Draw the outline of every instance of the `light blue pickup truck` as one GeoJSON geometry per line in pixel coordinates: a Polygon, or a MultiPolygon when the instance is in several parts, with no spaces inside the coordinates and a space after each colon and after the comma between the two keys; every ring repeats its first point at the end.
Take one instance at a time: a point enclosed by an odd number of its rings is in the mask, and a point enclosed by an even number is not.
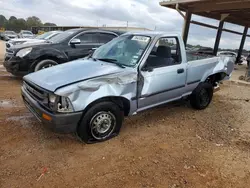
{"type": "Polygon", "coordinates": [[[29,110],[42,122],[54,131],[63,132],[76,132],[79,137],[84,141],[88,143],[103,141],[118,135],[123,122],[124,116],[134,115],[141,111],[166,103],[184,98],[189,99],[192,107],[199,110],[204,109],[210,104],[213,96],[214,88],[218,86],[219,81],[229,79],[233,70],[234,64],[233,60],[228,57],[213,57],[195,56],[186,52],[182,38],[178,35],[159,32],[134,32],[125,34],[98,48],[93,54],[86,58],[59,65],[36,72],[25,76],[22,88],[22,95],[24,102],[29,110]]]}

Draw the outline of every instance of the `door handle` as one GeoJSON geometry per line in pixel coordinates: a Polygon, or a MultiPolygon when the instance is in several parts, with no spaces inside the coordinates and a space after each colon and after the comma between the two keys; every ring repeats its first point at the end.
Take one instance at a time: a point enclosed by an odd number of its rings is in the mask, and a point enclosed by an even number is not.
{"type": "Polygon", "coordinates": [[[178,69],[177,72],[179,74],[184,73],[184,69],[178,69]]]}

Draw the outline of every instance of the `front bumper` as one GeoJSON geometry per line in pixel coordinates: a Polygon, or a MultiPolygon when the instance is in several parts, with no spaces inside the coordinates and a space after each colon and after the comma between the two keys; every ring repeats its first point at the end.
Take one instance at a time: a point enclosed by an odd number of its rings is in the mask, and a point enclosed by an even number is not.
{"type": "Polygon", "coordinates": [[[82,112],[69,113],[61,114],[56,114],[49,112],[45,109],[35,100],[30,96],[23,86],[21,90],[23,100],[25,105],[36,118],[46,126],[44,127],[46,127],[55,132],[65,133],[69,133],[76,132],[77,127],[82,115],[82,112]],[[45,114],[50,117],[51,117],[51,120],[44,119],[43,116],[45,114]]]}
{"type": "Polygon", "coordinates": [[[14,75],[19,76],[23,76],[29,73],[29,68],[30,70],[29,64],[33,63],[22,58],[11,55],[7,53],[5,55],[5,59],[3,64],[7,71],[14,75]]]}

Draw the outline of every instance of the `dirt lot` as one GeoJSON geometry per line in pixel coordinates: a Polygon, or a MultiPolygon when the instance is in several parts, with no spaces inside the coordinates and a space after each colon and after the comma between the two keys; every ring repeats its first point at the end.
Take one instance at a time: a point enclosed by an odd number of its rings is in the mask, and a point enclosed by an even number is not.
{"type": "MultiPolygon", "coordinates": [[[[250,160],[249,156],[250,142],[250,87],[239,86],[226,83],[222,85],[221,90],[215,94],[214,99],[209,108],[203,111],[196,111],[192,109],[184,102],[164,106],[127,118],[119,136],[109,141],[100,144],[88,145],[81,143],[72,135],[62,135],[53,133],[45,129],[25,108],[20,97],[20,90],[21,80],[12,76],[5,71],[4,67],[0,65],[0,146],[0,188],[26,187],[71,187],[76,188],[95,187],[107,187],[112,188],[123,187],[134,188],[139,187],[174,188],[198,188],[202,187],[245,188],[250,186],[250,160]],[[46,171],[42,177],[38,179],[42,172],[46,171]]],[[[0,53],[3,52],[3,43],[0,43],[1,47],[0,53]]]]}

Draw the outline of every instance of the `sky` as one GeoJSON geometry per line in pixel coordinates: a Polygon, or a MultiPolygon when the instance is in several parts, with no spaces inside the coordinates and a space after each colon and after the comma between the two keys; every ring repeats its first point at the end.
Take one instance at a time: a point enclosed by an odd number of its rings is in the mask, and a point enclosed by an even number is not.
{"type": "MultiPolygon", "coordinates": [[[[26,18],[30,16],[36,16],[40,18],[43,23],[48,22],[52,22],[58,25],[66,26],[101,26],[105,24],[107,26],[126,26],[128,21],[129,27],[144,27],[153,30],[165,31],[169,33],[175,33],[182,34],[183,19],[177,11],[163,7],[159,5],[160,0],[82,0],[0,0],[0,14],[3,14],[7,18],[13,15],[19,18],[26,18]]],[[[191,24],[188,43],[195,45],[199,44],[203,46],[213,47],[216,35],[216,30],[202,27],[191,24]]],[[[238,49],[240,44],[241,36],[223,32],[220,45],[220,48],[225,48],[238,49]]],[[[192,20],[198,21],[218,26],[219,22],[218,21],[193,15],[192,20]]],[[[243,27],[227,23],[226,22],[225,28],[243,32],[243,27]]],[[[250,50],[250,39],[246,40],[245,49],[250,50]]]]}

